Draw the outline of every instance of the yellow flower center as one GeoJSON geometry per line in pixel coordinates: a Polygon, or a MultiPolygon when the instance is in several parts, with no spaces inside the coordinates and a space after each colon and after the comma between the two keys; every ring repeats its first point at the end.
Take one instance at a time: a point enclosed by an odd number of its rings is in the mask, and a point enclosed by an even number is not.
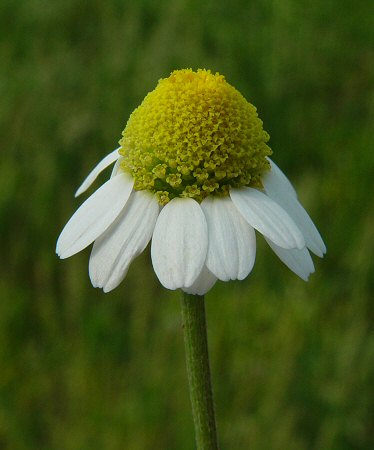
{"type": "Polygon", "coordinates": [[[159,202],[163,205],[176,197],[191,197],[200,202],[208,195],[228,195],[229,187],[255,186],[261,187],[261,174],[270,167],[266,157],[272,153],[267,144],[269,136],[263,129],[262,122],[258,117],[255,107],[246,100],[236,89],[226,82],[224,76],[200,69],[196,72],[188,69],[173,71],[169,78],[161,79],[155,89],[147,95],[141,104],[131,115],[120,140],[121,168],[132,175],[134,179],[134,190],[149,190],[157,195],[159,202]]]}

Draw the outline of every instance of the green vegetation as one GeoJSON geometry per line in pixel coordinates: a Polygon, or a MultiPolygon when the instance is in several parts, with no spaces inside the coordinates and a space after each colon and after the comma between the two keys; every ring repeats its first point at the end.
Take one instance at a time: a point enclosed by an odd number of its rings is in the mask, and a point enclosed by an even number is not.
{"type": "Polygon", "coordinates": [[[181,326],[179,293],[163,290],[153,272],[148,254],[143,255],[133,264],[123,285],[107,296],[91,287],[87,272],[89,249],[66,261],[59,261],[53,252],[59,231],[80,203],[72,194],[93,165],[116,146],[129,114],[160,79],[176,68],[201,67],[219,71],[256,106],[268,132],[275,159],[294,183],[303,202],[323,234],[329,251],[324,261],[315,259],[316,272],[306,284],[281,264],[260,238],[257,259],[253,273],[243,282],[220,283],[206,296],[212,370],[221,450],[361,450],[374,448],[374,267],[373,140],[374,94],[372,3],[366,0],[267,0],[263,1],[131,0],[55,1],[31,0],[1,0],[0,5],[0,229],[0,448],[6,450],[192,450],[194,444],[181,326]]]}

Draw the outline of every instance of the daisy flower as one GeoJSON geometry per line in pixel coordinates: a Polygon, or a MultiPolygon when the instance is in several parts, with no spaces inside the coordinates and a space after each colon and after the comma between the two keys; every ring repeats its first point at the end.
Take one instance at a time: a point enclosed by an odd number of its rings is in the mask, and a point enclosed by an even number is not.
{"type": "Polygon", "coordinates": [[[151,240],[151,254],[154,270],[162,285],[169,289],[181,289],[187,293],[203,295],[213,286],[217,279],[224,281],[246,278],[253,268],[256,252],[255,230],[262,234],[275,253],[293,272],[304,280],[315,270],[309,250],[321,258],[327,249],[317,229],[298,199],[295,190],[284,174],[269,157],[272,152],[267,144],[269,138],[254,106],[249,102],[219,74],[204,70],[194,71],[187,69],[174,71],[168,78],[160,80],[157,86],[131,115],[123,132],[120,147],[105,157],[91,172],[78,190],[76,196],[84,192],[105,168],[115,163],[111,178],[90,196],[73,215],[61,233],[56,250],[61,259],[70,257],[93,243],[89,264],[89,274],[93,285],[107,292],[117,287],[124,278],[133,259],[143,251],[151,240]]]}

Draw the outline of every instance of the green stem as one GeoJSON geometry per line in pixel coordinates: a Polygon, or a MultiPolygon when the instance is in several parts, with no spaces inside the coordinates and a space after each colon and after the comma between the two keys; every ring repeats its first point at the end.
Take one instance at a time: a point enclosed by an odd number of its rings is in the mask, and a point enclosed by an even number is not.
{"type": "Polygon", "coordinates": [[[182,302],[182,314],[186,355],[186,361],[190,393],[195,430],[197,450],[218,450],[218,446],[210,372],[207,339],[204,296],[200,296],[183,293],[182,302]]]}

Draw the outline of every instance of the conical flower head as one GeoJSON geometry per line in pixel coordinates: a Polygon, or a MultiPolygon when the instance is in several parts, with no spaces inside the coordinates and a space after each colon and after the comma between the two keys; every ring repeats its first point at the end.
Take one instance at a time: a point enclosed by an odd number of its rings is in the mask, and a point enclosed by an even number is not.
{"type": "Polygon", "coordinates": [[[147,95],[142,103],[130,116],[120,142],[121,168],[133,176],[135,190],[148,190],[156,195],[160,204],[165,205],[175,197],[190,197],[200,202],[209,195],[227,196],[230,187],[237,188],[245,186],[262,187],[261,178],[264,172],[269,169],[269,163],[266,157],[272,153],[267,144],[269,136],[263,129],[262,121],[258,117],[256,108],[251,104],[219,74],[204,70],[194,72],[190,69],[174,71],[169,78],[161,79],[155,89],[147,95]]]}

